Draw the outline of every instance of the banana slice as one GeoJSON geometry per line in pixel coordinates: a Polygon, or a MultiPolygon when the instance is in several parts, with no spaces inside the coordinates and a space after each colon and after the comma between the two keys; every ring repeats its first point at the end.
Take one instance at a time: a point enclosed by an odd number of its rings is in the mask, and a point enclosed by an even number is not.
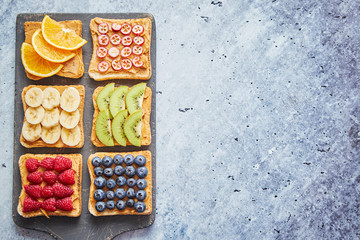
{"type": "Polygon", "coordinates": [[[56,89],[52,87],[47,87],[49,88],[44,89],[43,94],[44,92],[44,98],[42,102],[42,106],[47,110],[50,110],[54,108],[55,107],[59,106],[60,102],[60,94],[57,89],[56,89]]]}
{"type": "Polygon", "coordinates": [[[22,134],[26,141],[33,142],[37,140],[41,137],[41,129],[42,129],[40,124],[37,124],[33,125],[26,121],[25,121],[22,128],[22,134]]]}
{"type": "Polygon", "coordinates": [[[81,134],[80,127],[78,126],[74,127],[76,128],[70,129],[62,128],[61,133],[61,138],[63,143],[69,146],[75,146],[80,142],[81,138],[81,134]]]}
{"type": "Polygon", "coordinates": [[[80,115],[79,110],[75,110],[74,112],[67,112],[63,110],[60,115],[60,123],[63,127],[68,129],[72,129],[78,125],[80,119],[80,115]]]}
{"type": "Polygon", "coordinates": [[[45,143],[49,144],[53,144],[57,142],[60,138],[61,130],[60,124],[58,124],[49,128],[47,128],[43,127],[41,131],[41,138],[45,143]]]}
{"type": "Polygon", "coordinates": [[[77,89],[73,87],[67,87],[69,88],[65,89],[61,96],[60,101],[60,107],[64,110],[68,112],[72,112],[74,111],[79,107],[80,103],[80,95],[77,89]]]}
{"type": "Polygon", "coordinates": [[[45,112],[44,108],[41,106],[37,107],[30,107],[25,111],[25,115],[26,121],[30,123],[31,124],[38,124],[43,120],[45,112]]]}
{"type": "Polygon", "coordinates": [[[58,124],[59,120],[60,113],[58,108],[55,108],[51,110],[45,110],[45,112],[43,120],[41,122],[42,126],[48,128],[52,127],[58,124]]]}
{"type": "Polygon", "coordinates": [[[44,95],[42,90],[41,89],[37,87],[33,87],[28,90],[25,95],[25,101],[28,106],[32,107],[36,107],[40,106],[43,100],[44,95]]]}

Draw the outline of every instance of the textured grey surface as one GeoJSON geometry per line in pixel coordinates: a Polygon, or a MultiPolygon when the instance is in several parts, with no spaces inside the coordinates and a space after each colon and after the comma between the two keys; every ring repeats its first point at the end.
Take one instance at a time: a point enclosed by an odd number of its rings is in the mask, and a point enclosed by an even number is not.
{"type": "Polygon", "coordinates": [[[290,1],[224,1],[220,4],[210,0],[197,2],[186,0],[175,3],[160,1],[94,1],[14,1],[4,0],[0,7],[0,51],[2,76],[0,87],[1,140],[0,181],[3,187],[0,203],[0,238],[49,238],[47,234],[16,228],[11,218],[12,143],[13,135],[13,97],[8,95],[14,92],[15,18],[19,12],[115,12],[148,12],[153,14],[157,23],[157,211],[156,222],[149,228],[123,234],[115,239],[218,239],[223,236],[228,239],[360,239],[360,169],[359,165],[360,131],[359,85],[360,1],[303,1],[295,4],[290,1]]]}

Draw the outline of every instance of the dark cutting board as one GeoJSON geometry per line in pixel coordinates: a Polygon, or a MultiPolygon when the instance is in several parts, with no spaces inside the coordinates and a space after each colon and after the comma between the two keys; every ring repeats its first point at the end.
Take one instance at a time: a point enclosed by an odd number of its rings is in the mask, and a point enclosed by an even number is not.
{"type": "Polygon", "coordinates": [[[82,20],[82,37],[89,42],[83,46],[83,59],[85,67],[85,71],[84,76],[79,79],[68,79],[56,76],[35,81],[28,79],[21,61],[21,44],[25,41],[24,28],[25,21],[42,21],[44,14],[18,14],[16,22],[16,48],[15,71],[15,100],[14,123],[14,149],[12,214],[15,224],[21,227],[46,232],[55,238],[62,239],[110,239],[123,232],[148,227],[155,221],[156,201],[156,101],[156,33],[155,20],[151,14],[141,13],[73,14],[55,14],[47,14],[56,21],[73,20],[82,20]],[[92,102],[92,95],[95,88],[99,86],[104,86],[111,82],[115,82],[116,86],[120,85],[126,85],[131,86],[143,81],[133,80],[114,80],[97,82],[89,78],[88,69],[92,53],[92,40],[89,26],[90,20],[96,17],[115,19],[121,19],[151,17],[152,21],[151,55],[152,75],[151,79],[146,82],[153,92],[152,97],[152,108],[150,120],[152,140],[151,146],[133,147],[135,146],[121,147],[122,146],[98,148],[93,145],[90,139],[91,129],[94,110],[92,102]],[[88,210],[88,204],[90,181],[87,165],[87,160],[90,154],[97,152],[111,152],[136,151],[138,150],[150,150],[152,153],[152,181],[153,185],[152,196],[152,213],[148,216],[118,216],[96,217],[92,216],[88,210]],[[17,212],[18,199],[21,189],[21,183],[18,162],[20,156],[27,153],[42,154],[54,154],[81,153],[83,157],[82,202],[82,212],[79,218],[59,217],[52,217],[48,219],[45,217],[23,218],[17,212]],[[25,148],[21,145],[19,140],[24,116],[21,97],[21,93],[23,88],[29,85],[73,85],[80,84],[85,85],[84,130],[85,140],[84,147],[80,149],[76,149],[64,148],[60,149],[54,148],[37,148],[29,149],[25,148]]]}

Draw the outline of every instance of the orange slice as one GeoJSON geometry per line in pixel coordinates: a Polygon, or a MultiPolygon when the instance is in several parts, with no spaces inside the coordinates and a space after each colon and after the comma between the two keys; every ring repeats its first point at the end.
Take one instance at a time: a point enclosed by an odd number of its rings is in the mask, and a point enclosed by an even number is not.
{"type": "Polygon", "coordinates": [[[75,31],[70,29],[66,28],[59,23],[52,19],[48,16],[46,15],[43,20],[42,22],[42,26],[41,27],[43,36],[46,41],[47,42],[54,47],[66,50],[75,50],[83,46],[87,41],[77,35],[75,31]]]}
{"type": "Polygon", "coordinates": [[[69,51],[56,48],[48,43],[49,42],[46,42],[42,35],[41,30],[42,29],[39,29],[33,34],[32,39],[32,45],[34,49],[40,56],[49,61],[57,63],[62,63],[70,59],[75,56],[75,53],[69,51]]]}
{"type": "Polygon", "coordinates": [[[39,55],[37,53],[34,49],[30,44],[24,42],[22,45],[21,50],[21,54],[22,62],[24,66],[26,71],[33,75],[40,77],[49,77],[59,72],[63,66],[62,64],[57,63],[53,63],[46,60],[39,55]]]}

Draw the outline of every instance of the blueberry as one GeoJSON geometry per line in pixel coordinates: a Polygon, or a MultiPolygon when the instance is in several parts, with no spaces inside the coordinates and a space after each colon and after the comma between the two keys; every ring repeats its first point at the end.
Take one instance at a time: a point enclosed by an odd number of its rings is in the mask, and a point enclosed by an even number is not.
{"type": "Polygon", "coordinates": [[[116,205],[116,206],[118,209],[119,210],[124,210],[126,206],[125,202],[123,200],[119,200],[116,205]]]}
{"type": "Polygon", "coordinates": [[[142,213],[140,212],[144,212],[146,208],[146,206],[144,202],[139,201],[135,203],[134,206],[136,211],[142,213]]]}
{"type": "Polygon", "coordinates": [[[127,166],[129,166],[133,164],[134,162],[134,156],[130,154],[126,154],[128,155],[125,155],[124,161],[127,166]]]}
{"type": "Polygon", "coordinates": [[[134,187],[136,184],[136,180],[133,178],[128,178],[127,181],[127,186],[132,187],[134,187]]]}
{"type": "Polygon", "coordinates": [[[94,167],[99,167],[102,163],[102,159],[99,157],[95,156],[92,160],[92,163],[94,167]]]}
{"type": "Polygon", "coordinates": [[[113,176],[114,172],[112,168],[106,168],[105,167],[104,172],[105,177],[108,177],[109,178],[113,176]]]}
{"type": "Polygon", "coordinates": [[[97,188],[101,188],[105,187],[106,183],[106,179],[105,178],[100,176],[100,177],[95,178],[94,183],[94,184],[96,187],[97,188]]]}
{"type": "Polygon", "coordinates": [[[136,185],[138,188],[138,189],[142,190],[146,188],[147,186],[147,181],[144,179],[138,179],[136,183],[136,185]]]}
{"type": "Polygon", "coordinates": [[[116,166],[114,169],[114,171],[115,175],[120,176],[124,174],[125,173],[125,169],[121,166],[116,166]]]}
{"type": "Polygon", "coordinates": [[[131,177],[133,177],[134,176],[136,171],[134,167],[132,166],[128,166],[125,168],[125,172],[126,176],[131,177]]]}
{"type": "Polygon", "coordinates": [[[94,197],[96,201],[100,201],[104,200],[106,195],[104,190],[102,189],[98,189],[94,191],[94,197]]]}
{"type": "Polygon", "coordinates": [[[105,203],[103,202],[97,202],[95,205],[95,209],[99,212],[103,212],[105,209],[105,203]]]}
{"type": "Polygon", "coordinates": [[[115,194],[114,191],[109,190],[109,191],[106,192],[106,198],[109,200],[111,200],[115,198],[115,194]]]}
{"type": "Polygon", "coordinates": [[[125,189],[121,188],[117,188],[119,189],[116,189],[115,194],[118,199],[122,199],[126,196],[126,192],[125,189]]]}
{"type": "Polygon", "coordinates": [[[95,167],[94,170],[95,175],[97,176],[101,176],[103,173],[103,168],[101,167],[95,167]]]}
{"type": "Polygon", "coordinates": [[[139,178],[145,178],[147,176],[148,172],[147,168],[145,167],[139,167],[138,169],[137,167],[136,173],[139,178]]]}
{"type": "Polygon", "coordinates": [[[127,199],[126,204],[126,206],[131,208],[134,207],[135,202],[134,199],[127,199]]]}
{"type": "Polygon", "coordinates": [[[108,189],[113,189],[116,185],[116,184],[115,180],[110,178],[110,179],[107,180],[106,185],[108,189]]]}
{"type": "Polygon", "coordinates": [[[105,156],[102,160],[102,164],[106,167],[110,167],[113,163],[113,159],[109,156],[105,156]]]}
{"type": "Polygon", "coordinates": [[[126,178],[124,176],[120,176],[116,178],[116,183],[119,187],[124,186],[126,182],[126,178]]]}
{"type": "Polygon", "coordinates": [[[113,159],[114,163],[117,165],[121,165],[123,163],[124,159],[121,155],[117,154],[113,159]]]}
{"type": "Polygon", "coordinates": [[[136,164],[140,167],[144,166],[146,162],[146,158],[142,155],[138,155],[135,159],[135,164],[136,164]]]}
{"type": "Polygon", "coordinates": [[[133,199],[131,198],[135,198],[135,190],[132,188],[128,188],[126,193],[127,197],[133,199]]]}
{"type": "Polygon", "coordinates": [[[136,198],[140,201],[146,200],[145,199],[147,195],[147,193],[143,190],[139,190],[136,194],[136,198]]]}
{"type": "Polygon", "coordinates": [[[108,201],[106,203],[106,208],[110,209],[111,210],[115,208],[115,202],[112,200],[108,201]]]}

